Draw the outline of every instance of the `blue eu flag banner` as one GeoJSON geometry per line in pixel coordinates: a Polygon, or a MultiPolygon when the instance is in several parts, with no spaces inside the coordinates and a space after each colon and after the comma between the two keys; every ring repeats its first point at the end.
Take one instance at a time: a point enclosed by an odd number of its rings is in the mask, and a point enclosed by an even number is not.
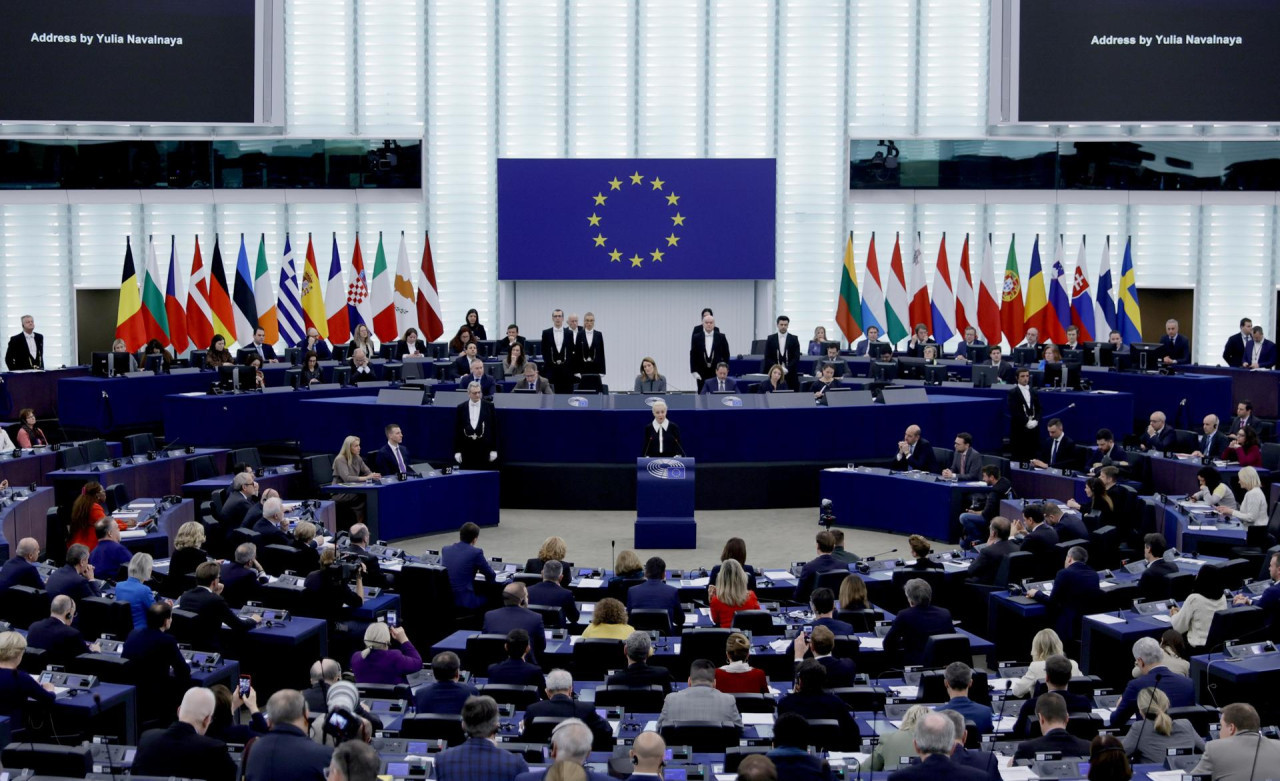
{"type": "Polygon", "coordinates": [[[499,159],[498,164],[498,277],[509,280],[606,279],[610,280],[767,279],[775,278],[775,161],[771,159],[499,159]]]}

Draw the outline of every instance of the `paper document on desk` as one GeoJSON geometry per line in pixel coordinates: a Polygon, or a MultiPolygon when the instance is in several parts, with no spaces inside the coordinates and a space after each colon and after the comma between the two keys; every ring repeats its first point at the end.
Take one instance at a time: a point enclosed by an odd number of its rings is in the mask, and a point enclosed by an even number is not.
{"type": "Polygon", "coordinates": [[[1115,582],[1103,580],[1099,584],[1100,589],[1105,591],[1116,588],[1119,584],[1115,582]]]}
{"type": "Polygon", "coordinates": [[[828,752],[828,758],[834,768],[837,762],[847,765],[852,763],[859,767],[870,760],[871,755],[859,752],[828,752]]]}
{"type": "Polygon", "coordinates": [[[1104,720],[1104,722],[1108,722],[1113,712],[1113,709],[1103,708],[1094,708],[1090,711],[1095,715],[1104,720]]]}
{"type": "Polygon", "coordinates": [[[986,483],[982,481],[966,481],[958,484],[968,487],[987,487],[986,483]]]}
{"type": "Polygon", "coordinates": [[[873,637],[859,636],[860,646],[861,648],[869,650],[884,650],[884,639],[879,637],[873,637]]]}
{"type": "Polygon", "coordinates": [[[1217,531],[1218,527],[1215,525],[1187,525],[1187,531],[1217,531]]]}
{"type": "Polygon", "coordinates": [[[770,642],[769,645],[776,653],[783,653],[791,646],[793,641],[788,640],[784,638],[779,638],[770,642]]]}
{"type": "Polygon", "coordinates": [[[793,576],[788,571],[764,571],[763,576],[773,581],[784,580],[794,580],[793,576]]]}
{"type": "Polygon", "coordinates": [[[609,720],[608,722],[612,730],[612,733],[615,738],[620,736],[621,722],[620,720],[609,720]]]}
{"type": "Polygon", "coordinates": [[[701,607],[697,609],[700,614],[704,616],[710,616],[710,607],[701,607]]]}
{"type": "Polygon", "coordinates": [[[657,732],[657,720],[651,720],[646,723],[643,731],[650,732],[657,732]]]}
{"type": "Polygon", "coordinates": [[[1090,614],[1085,617],[1104,624],[1111,624],[1126,623],[1126,619],[1105,613],[1103,614],[1090,614]]]}
{"type": "Polygon", "coordinates": [[[773,725],[775,720],[774,713],[742,713],[741,717],[744,725],[773,725]]]}
{"type": "Polygon", "coordinates": [[[1172,616],[1168,614],[1154,614],[1147,617],[1154,620],[1159,621],[1165,623],[1171,623],[1172,616]]]}
{"type": "Polygon", "coordinates": [[[996,732],[1012,732],[1017,720],[1017,716],[1002,716],[1001,718],[994,720],[993,724],[996,732]]]}
{"type": "Polygon", "coordinates": [[[1030,766],[1012,766],[1002,765],[998,768],[1002,781],[1031,781],[1037,778],[1034,774],[1030,766]]]}
{"type": "Polygon", "coordinates": [[[122,540],[139,539],[147,536],[147,532],[142,529],[135,529],[131,530],[120,532],[120,537],[122,540]]]}
{"type": "Polygon", "coordinates": [[[684,615],[683,620],[683,626],[696,626],[698,622],[698,615],[693,613],[689,613],[684,615]]]}
{"type": "Polygon", "coordinates": [[[583,614],[589,613],[593,613],[596,605],[595,603],[580,603],[580,613],[583,614]]]}
{"type": "Polygon", "coordinates": [[[1179,556],[1174,559],[1175,563],[1194,567],[1199,567],[1203,565],[1204,561],[1179,556]]]}
{"type": "Polygon", "coordinates": [[[581,588],[600,588],[604,586],[604,580],[601,578],[584,578],[579,581],[578,586],[581,588]]]}
{"type": "Polygon", "coordinates": [[[919,687],[916,685],[896,685],[888,687],[899,697],[907,699],[916,699],[919,695],[919,687]]]}
{"type": "Polygon", "coordinates": [[[1146,774],[1151,781],[1179,781],[1186,776],[1181,770],[1162,770],[1160,771],[1150,771],[1146,774]]]}

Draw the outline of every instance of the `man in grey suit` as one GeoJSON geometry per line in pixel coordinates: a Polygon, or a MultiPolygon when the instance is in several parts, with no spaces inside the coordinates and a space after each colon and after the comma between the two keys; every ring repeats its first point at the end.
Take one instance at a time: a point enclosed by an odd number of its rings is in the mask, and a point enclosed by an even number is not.
{"type": "Polygon", "coordinates": [[[954,443],[954,453],[949,467],[943,469],[942,476],[949,479],[954,478],[960,481],[971,482],[979,480],[982,466],[982,455],[972,447],[972,435],[966,432],[961,432],[956,435],[954,443]]]}
{"type": "Polygon", "coordinates": [[[523,374],[523,379],[516,384],[515,390],[527,390],[532,389],[541,394],[554,394],[548,379],[539,377],[539,371],[536,363],[530,360],[526,362],[523,374]]]}
{"type": "Polygon", "coordinates": [[[1261,778],[1280,766],[1280,741],[1268,739],[1260,735],[1260,718],[1253,706],[1245,703],[1233,703],[1224,707],[1221,712],[1219,738],[1206,743],[1203,757],[1193,770],[1193,774],[1208,774],[1215,781],[1247,781],[1255,776],[1258,770],[1263,772],[1256,777],[1261,778]]]}
{"type": "Polygon", "coordinates": [[[667,695],[657,724],[659,730],[668,725],[694,721],[705,722],[731,722],[741,730],[743,722],[733,697],[715,689],[715,664],[700,658],[691,664],[687,689],[667,695]]]}

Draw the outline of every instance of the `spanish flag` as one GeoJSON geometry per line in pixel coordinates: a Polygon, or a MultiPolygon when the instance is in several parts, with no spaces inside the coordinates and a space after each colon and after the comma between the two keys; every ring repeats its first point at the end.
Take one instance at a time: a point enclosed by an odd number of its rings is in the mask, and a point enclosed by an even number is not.
{"type": "Polygon", "coordinates": [[[315,327],[322,339],[328,339],[328,328],[322,289],[320,282],[316,258],[310,233],[309,233],[301,284],[301,295],[306,329],[315,327]]]}
{"type": "Polygon", "coordinates": [[[146,328],[143,320],[141,300],[138,281],[129,237],[126,236],[126,252],[120,289],[115,337],[124,340],[127,349],[132,352],[141,349],[146,343],[146,328]]]}

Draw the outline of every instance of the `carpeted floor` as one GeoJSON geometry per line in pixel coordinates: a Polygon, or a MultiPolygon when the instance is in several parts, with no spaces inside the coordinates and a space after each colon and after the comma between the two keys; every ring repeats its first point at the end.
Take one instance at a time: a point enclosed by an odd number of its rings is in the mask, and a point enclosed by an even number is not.
{"type": "MultiPolygon", "coordinates": [[[[748,562],[758,567],[785,568],[795,561],[807,561],[816,555],[814,536],[819,530],[816,507],[777,510],[705,511],[698,512],[698,548],[690,550],[650,549],[636,551],[642,560],[654,555],[662,556],[671,568],[709,567],[717,562],[725,540],[736,535],[747,542],[748,562]]],[[[610,567],[616,552],[632,547],[634,512],[614,511],[554,511],[503,509],[499,527],[482,529],[478,543],[489,557],[499,556],[508,561],[523,561],[534,556],[546,536],[559,535],[567,541],[568,560],[579,566],[610,567]]],[[[910,528],[897,535],[845,528],[846,548],[864,557],[897,547],[897,558],[909,555],[906,539],[910,528]]],[[[414,554],[426,549],[438,549],[457,540],[456,532],[412,538],[394,543],[414,554]]],[[[935,544],[935,550],[952,549],[951,545],[935,544]]]]}

